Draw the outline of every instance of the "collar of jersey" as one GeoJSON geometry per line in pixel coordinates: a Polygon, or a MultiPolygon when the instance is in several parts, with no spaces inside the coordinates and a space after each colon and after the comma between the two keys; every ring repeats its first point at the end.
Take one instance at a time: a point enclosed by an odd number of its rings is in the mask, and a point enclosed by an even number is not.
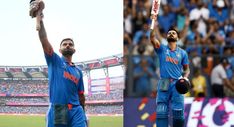
{"type": "Polygon", "coordinates": [[[177,44],[176,47],[176,49],[175,50],[171,50],[169,46],[167,44],[167,48],[171,51],[176,52],[174,51],[178,51],[179,48],[177,44]]]}
{"type": "Polygon", "coordinates": [[[72,61],[72,64],[68,63],[70,62],[67,62],[64,56],[61,57],[63,62],[70,66],[75,66],[75,65],[72,61]]]}

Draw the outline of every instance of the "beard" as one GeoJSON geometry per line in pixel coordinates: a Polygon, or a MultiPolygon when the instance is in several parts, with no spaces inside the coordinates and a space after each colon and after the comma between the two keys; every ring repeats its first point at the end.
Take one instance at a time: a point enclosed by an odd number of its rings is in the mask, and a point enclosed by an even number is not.
{"type": "Polygon", "coordinates": [[[178,40],[172,37],[168,37],[167,40],[169,43],[172,42],[176,42],[178,40]]]}
{"type": "Polygon", "coordinates": [[[63,49],[65,50],[61,50],[63,51],[61,52],[63,56],[72,56],[74,53],[75,52],[71,49],[63,49]]]}

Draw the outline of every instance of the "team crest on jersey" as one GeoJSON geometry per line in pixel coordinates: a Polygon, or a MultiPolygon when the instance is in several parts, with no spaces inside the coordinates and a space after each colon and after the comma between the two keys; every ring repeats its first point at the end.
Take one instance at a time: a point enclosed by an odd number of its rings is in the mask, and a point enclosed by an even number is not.
{"type": "Polygon", "coordinates": [[[178,58],[179,60],[181,56],[178,52],[176,55],[178,58]]]}
{"type": "Polygon", "coordinates": [[[169,50],[167,48],[166,53],[168,56],[169,54],[169,50]]]}

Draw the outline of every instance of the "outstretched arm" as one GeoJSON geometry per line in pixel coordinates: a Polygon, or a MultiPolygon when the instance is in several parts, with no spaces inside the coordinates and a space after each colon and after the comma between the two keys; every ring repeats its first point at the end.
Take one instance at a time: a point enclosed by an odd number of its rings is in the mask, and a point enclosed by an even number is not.
{"type": "Polygon", "coordinates": [[[43,14],[42,12],[45,6],[44,2],[41,0],[31,0],[30,3],[30,8],[29,12],[31,17],[34,18],[36,17],[37,19],[37,28],[39,36],[39,38],[41,42],[43,49],[45,53],[51,55],[53,53],[53,49],[51,45],[48,40],[46,32],[42,18],[43,18],[43,14]]]}
{"type": "Polygon", "coordinates": [[[155,26],[157,27],[154,28],[156,33],[156,37],[159,42],[162,42],[163,36],[162,34],[164,34],[160,32],[160,28],[158,26],[159,23],[156,21],[155,26]]]}
{"type": "Polygon", "coordinates": [[[43,49],[46,54],[51,55],[53,53],[53,49],[51,45],[48,40],[46,31],[44,25],[43,21],[41,19],[40,23],[41,27],[38,33],[39,34],[39,38],[41,42],[43,49]]]}
{"type": "Polygon", "coordinates": [[[181,35],[181,41],[184,42],[186,38],[189,27],[190,21],[188,16],[187,16],[185,21],[185,25],[182,31],[180,37],[181,35]]]}
{"type": "Polygon", "coordinates": [[[155,30],[151,30],[150,35],[150,41],[154,48],[159,48],[160,46],[160,44],[159,39],[158,41],[155,37],[156,33],[155,30]]]}

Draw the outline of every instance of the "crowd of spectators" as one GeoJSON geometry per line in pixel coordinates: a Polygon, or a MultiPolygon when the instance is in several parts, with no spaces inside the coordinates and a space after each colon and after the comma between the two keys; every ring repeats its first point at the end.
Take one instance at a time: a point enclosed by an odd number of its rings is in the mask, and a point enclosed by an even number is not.
{"type": "MultiPolygon", "coordinates": [[[[166,34],[169,28],[173,27],[178,30],[180,39],[178,40],[177,45],[187,51],[189,55],[191,72],[190,80],[199,81],[203,83],[201,86],[195,86],[201,84],[197,83],[193,83],[193,87],[188,96],[203,97],[218,97],[214,94],[212,82],[213,80],[211,74],[215,66],[219,64],[221,59],[225,57],[228,59],[228,66],[222,66],[223,70],[225,70],[226,76],[222,77],[222,80],[220,84],[229,93],[234,93],[234,74],[233,76],[234,68],[234,0],[161,0],[160,8],[156,24],[154,28],[157,34],[156,37],[160,40],[162,44],[167,44],[166,39],[166,34]],[[206,89],[200,94],[198,94],[201,87],[206,89]],[[196,80],[196,75],[199,75],[196,80]],[[198,72],[193,70],[200,70],[198,72]]],[[[124,0],[124,44],[125,64],[127,65],[126,78],[134,81],[126,83],[126,89],[128,85],[132,85],[132,91],[136,93],[140,96],[148,96],[153,94],[147,93],[143,93],[139,89],[148,87],[153,89],[148,92],[156,91],[156,81],[159,77],[159,64],[157,56],[154,52],[153,48],[149,41],[149,37],[150,31],[149,27],[151,23],[150,15],[152,0],[124,0]],[[153,76],[150,72],[153,71],[153,76]],[[149,82],[147,84],[143,82],[149,82]]],[[[224,95],[234,97],[230,94],[224,95]]],[[[129,89],[125,92],[132,92],[129,89]]]]}
{"type": "Polygon", "coordinates": [[[1,98],[1,102],[4,102],[6,105],[6,103],[10,103],[25,104],[30,104],[43,103],[48,104],[49,100],[48,102],[48,97],[32,97],[34,98],[28,97],[3,97],[5,98],[1,98]]]}
{"type": "Polygon", "coordinates": [[[23,106],[0,106],[0,113],[8,113],[23,114],[45,114],[47,112],[48,108],[47,106],[42,107],[38,106],[31,107],[23,106]]]}
{"type": "MultiPolygon", "coordinates": [[[[47,105],[49,101],[48,96],[42,97],[41,96],[35,97],[29,97],[17,96],[17,94],[48,94],[48,80],[0,80],[0,94],[3,94],[10,95],[6,97],[4,96],[0,96],[0,113],[16,113],[37,114],[45,114],[49,106],[45,106],[47,105]],[[44,106],[36,106],[34,105],[38,103],[46,105],[44,106]],[[9,105],[7,104],[20,104],[18,105],[9,105]],[[12,94],[15,96],[10,96],[12,94]],[[32,106],[29,105],[32,104],[32,106]],[[23,105],[26,104],[28,105],[23,105]]],[[[88,113],[93,114],[122,114],[123,112],[123,103],[98,103],[86,104],[86,109],[88,113]]],[[[110,94],[102,93],[94,94],[90,95],[86,95],[86,102],[112,100],[123,100],[123,82],[122,85],[118,82],[116,85],[115,82],[111,82],[115,86],[112,88],[118,88],[118,89],[110,91],[110,94]],[[121,85],[121,87],[117,86],[121,85]]],[[[112,84],[109,85],[112,86],[112,84]]]]}
{"type": "MultiPolygon", "coordinates": [[[[48,94],[48,80],[0,80],[0,94],[10,94],[8,95],[15,94],[48,94]]],[[[86,100],[90,101],[95,100],[118,100],[123,99],[123,82],[118,83],[112,82],[112,84],[110,84],[110,88],[111,88],[110,94],[102,93],[93,94],[89,96],[87,94],[86,99],[86,100]]]]}
{"type": "Polygon", "coordinates": [[[123,90],[121,89],[119,90],[111,91],[110,94],[101,93],[95,94],[89,95],[91,96],[86,96],[86,100],[89,101],[104,100],[123,100],[123,90]]]}
{"type": "Polygon", "coordinates": [[[86,113],[89,114],[123,114],[123,106],[122,104],[116,105],[117,104],[113,105],[107,104],[104,104],[100,105],[87,105],[86,108],[86,113]]]}
{"type": "Polygon", "coordinates": [[[48,92],[48,81],[46,80],[1,80],[0,83],[0,93],[5,94],[47,94],[48,92]]]}
{"type": "MultiPolygon", "coordinates": [[[[46,114],[47,110],[48,110],[48,106],[0,106],[0,113],[7,113],[24,114],[46,114]]],[[[115,105],[105,104],[100,104],[96,105],[86,105],[86,113],[89,114],[123,114],[123,105],[118,104],[120,105],[113,104],[115,105]]]]}

